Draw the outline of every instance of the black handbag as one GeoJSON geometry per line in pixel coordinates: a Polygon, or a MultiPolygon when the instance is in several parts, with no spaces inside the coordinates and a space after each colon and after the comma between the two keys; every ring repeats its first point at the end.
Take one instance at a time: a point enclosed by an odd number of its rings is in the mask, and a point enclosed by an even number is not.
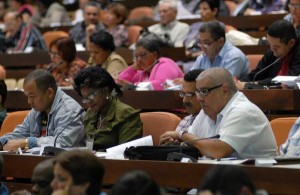
{"type": "Polygon", "coordinates": [[[171,146],[139,146],[135,147],[133,146],[125,149],[124,154],[125,157],[129,159],[144,160],[153,160],[168,161],[166,160],[180,161],[181,158],[179,158],[174,159],[174,153],[177,157],[181,156],[182,157],[190,157],[195,159],[195,160],[199,158],[197,157],[202,157],[198,149],[194,147],[189,146],[173,145],[171,146]],[[169,155],[169,160],[168,158],[169,155]]]}

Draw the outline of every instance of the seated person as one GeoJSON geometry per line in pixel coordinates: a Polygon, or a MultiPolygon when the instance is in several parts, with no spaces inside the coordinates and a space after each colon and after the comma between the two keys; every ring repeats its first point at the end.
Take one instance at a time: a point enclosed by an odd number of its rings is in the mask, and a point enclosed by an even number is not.
{"type": "Polygon", "coordinates": [[[50,44],[49,49],[50,58],[52,62],[50,65],[48,69],[54,77],[56,81],[58,86],[73,86],[73,79],[76,74],[82,69],[86,67],[86,63],[82,60],[77,57],[77,54],[75,44],[72,38],[66,37],[62,37],[52,41],[50,44]]]}
{"type": "MultiPolygon", "coordinates": [[[[195,93],[196,89],[196,79],[203,70],[198,69],[187,72],[184,76],[182,84],[182,88],[179,94],[183,101],[183,104],[185,108],[188,115],[182,119],[176,128],[177,133],[178,132],[184,130],[188,130],[189,128],[192,124],[194,120],[199,113],[201,109],[201,106],[198,101],[195,93]]],[[[176,144],[179,143],[178,140],[174,140],[171,138],[167,141],[169,142],[164,142],[164,145],[172,144],[176,144]]]]}
{"type": "Polygon", "coordinates": [[[85,145],[83,139],[85,135],[82,121],[83,115],[81,106],[71,97],[57,87],[54,77],[46,70],[37,69],[26,76],[23,84],[24,92],[28,99],[28,103],[31,105],[32,109],[28,115],[27,115],[22,124],[17,126],[12,133],[8,133],[1,137],[0,136],[1,149],[6,151],[11,150],[17,150],[19,147],[25,149],[36,147],[39,147],[43,144],[54,145],[56,139],[56,144],[62,147],[77,147],[85,145]]]}
{"type": "Polygon", "coordinates": [[[25,50],[26,48],[31,47],[38,50],[43,50],[47,51],[47,47],[42,36],[40,32],[33,24],[29,23],[25,24],[22,20],[22,18],[18,13],[14,12],[7,12],[4,17],[4,21],[6,28],[4,44],[4,51],[9,52],[21,52],[25,50]]]}
{"type": "Polygon", "coordinates": [[[199,43],[198,43],[201,48],[203,52],[197,59],[192,69],[208,69],[214,67],[221,67],[227,69],[234,77],[241,78],[249,73],[249,63],[245,55],[241,50],[234,46],[226,40],[224,27],[217,21],[211,21],[202,24],[199,31],[199,43]]]}
{"type": "Polygon", "coordinates": [[[300,4],[299,0],[290,0],[289,4],[288,2],[289,14],[284,17],[284,19],[292,23],[294,27],[295,28],[298,35],[299,37],[300,33],[300,4]]]}
{"type": "Polygon", "coordinates": [[[125,6],[123,4],[119,3],[113,3],[109,5],[108,5],[103,21],[104,26],[106,27],[106,31],[110,33],[113,36],[115,45],[117,47],[128,47],[129,45],[128,31],[126,25],[125,27],[124,23],[127,17],[127,10],[125,6]]]}
{"type": "Polygon", "coordinates": [[[70,24],[70,19],[67,11],[63,5],[56,0],[35,0],[35,5],[37,6],[37,10],[31,20],[32,23],[40,27],[48,27],[52,25],[63,25],[70,24]]]}
{"type": "Polygon", "coordinates": [[[299,76],[300,72],[300,43],[299,39],[296,34],[294,27],[291,23],[285,20],[276,20],[269,28],[267,34],[267,39],[270,46],[270,50],[266,52],[258,64],[257,67],[244,77],[240,80],[245,82],[237,82],[238,89],[244,89],[246,82],[252,82],[256,81],[259,85],[270,85],[272,84],[271,80],[275,77],[280,75],[283,76],[299,76]]]}
{"type": "Polygon", "coordinates": [[[136,110],[120,101],[117,96],[122,95],[122,91],[108,72],[100,67],[95,66],[86,68],[80,71],[78,75],[74,78],[75,84],[75,89],[82,98],[82,102],[86,104],[88,108],[87,112],[84,118],[84,125],[86,134],[89,138],[94,136],[94,143],[93,150],[99,150],[104,149],[124,143],[142,137],[142,124],[138,110],[136,110]]]}
{"type": "Polygon", "coordinates": [[[161,38],[175,47],[182,47],[184,38],[188,32],[189,30],[189,25],[178,21],[177,19],[176,21],[177,9],[177,2],[173,0],[160,0],[158,4],[159,13],[160,17],[160,23],[152,25],[153,26],[148,27],[148,30],[153,33],[161,37],[161,38]]]}
{"type": "Polygon", "coordinates": [[[145,82],[147,81],[151,83],[154,90],[163,90],[163,84],[167,78],[172,80],[176,78],[183,78],[183,73],[177,64],[173,60],[169,58],[161,57],[160,52],[160,46],[158,41],[152,36],[146,36],[146,37],[137,41],[136,45],[136,49],[134,53],[135,63],[124,70],[118,77],[117,83],[126,88],[126,85],[136,85],[141,82],[145,82]]]}
{"type": "Polygon", "coordinates": [[[17,11],[22,18],[25,23],[31,22],[30,21],[31,18],[34,14],[34,8],[29,4],[27,4],[25,0],[11,0],[7,3],[9,3],[9,9],[12,11],[17,11]]]}
{"type": "Polygon", "coordinates": [[[119,55],[115,52],[116,46],[115,48],[113,36],[109,33],[105,31],[101,31],[96,33],[95,33],[90,36],[89,41],[90,41],[88,50],[93,61],[96,65],[101,67],[107,71],[115,80],[119,74],[120,73],[128,66],[125,60],[119,55]]]}
{"type": "MultiPolygon", "coordinates": [[[[32,175],[32,181],[33,185],[31,189],[31,191],[33,194],[40,195],[45,195],[50,194],[52,193],[52,189],[50,185],[52,180],[53,180],[54,175],[53,174],[53,159],[49,159],[41,162],[34,168],[32,175]]],[[[32,194],[26,190],[19,190],[21,191],[16,191],[11,194],[12,195],[27,195],[32,194]]]]}
{"type": "Polygon", "coordinates": [[[216,166],[211,169],[207,172],[202,180],[200,185],[198,189],[198,195],[211,195],[216,194],[229,195],[255,195],[256,189],[254,185],[246,171],[242,168],[237,166],[216,166]]]}
{"type": "Polygon", "coordinates": [[[143,171],[135,170],[137,171],[128,172],[123,175],[113,186],[112,190],[111,191],[111,195],[134,195],[138,194],[143,195],[160,195],[161,193],[159,187],[155,182],[148,174],[143,171]]]}
{"type": "Polygon", "coordinates": [[[2,79],[0,79],[0,129],[1,127],[3,122],[7,114],[7,111],[5,107],[5,103],[7,96],[7,87],[4,80],[2,79]]]}
{"type": "Polygon", "coordinates": [[[194,121],[189,131],[183,130],[178,132],[174,131],[168,131],[161,136],[161,142],[162,144],[170,139],[182,141],[184,142],[201,138],[209,138],[196,141],[188,142],[193,146],[199,149],[202,155],[211,158],[235,157],[240,158],[262,158],[273,157],[277,155],[277,147],[274,135],[271,128],[269,121],[261,110],[247,99],[244,94],[238,91],[232,76],[225,68],[211,68],[204,71],[198,76],[196,84],[197,89],[196,94],[201,105],[202,109],[194,121]]]}
{"type": "Polygon", "coordinates": [[[51,183],[53,194],[67,194],[74,195],[72,194],[100,195],[101,191],[102,184],[102,180],[105,172],[104,167],[100,159],[98,158],[92,153],[88,151],[80,150],[73,150],[71,151],[67,151],[60,154],[54,159],[54,177],[51,183]]]}
{"type": "Polygon", "coordinates": [[[189,31],[184,40],[184,46],[186,49],[185,53],[188,58],[191,58],[191,61],[186,62],[182,62],[184,70],[186,71],[190,70],[194,63],[196,58],[202,53],[201,49],[197,43],[198,43],[199,37],[198,39],[199,34],[199,30],[201,26],[204,22],[213,21],[217,20],[216,16],[217,17],[219,13],[220,1],[221,0],[201,0],[198,5],[200,12],[201,20],[200,22],[196,22],[190,25],[189,31]]]}
{"type": "Polygon", "coordinates": [[[76,24],[70,29],[69,33],[70,37],[72,37],[76,44],[82,44],[84,47],[86,44],[86,40],[88,40],[91,34],[101,31],[105,29],[103,25],[99,22],[101,7],[98,3],[98,2],[89,1],[84,5],[83,9],[84,19],[83,21],[76,24]]]}
{"type": "Polygon", "coordinates": [[[83,14],[83,10],[86,3],[90,1],[88,0],[79,0],[78,2],[79,6],[78,4],[78,8],[79,9],[75,10],[74,17],[72,23],[73,25],[77,23],[82,22],[84,19],[83,14]]]}
{"type": "Polygon", "coordinates": [[[300,144],[299,140],[300,136],[300,128],[299,130],[300,124],[300,116],[296,121],[294,125],[293,126],[290,131],[287,139],[285,143],[280,146],[280,155],[288,157],[296,157],[300,156],[300,144]]]}

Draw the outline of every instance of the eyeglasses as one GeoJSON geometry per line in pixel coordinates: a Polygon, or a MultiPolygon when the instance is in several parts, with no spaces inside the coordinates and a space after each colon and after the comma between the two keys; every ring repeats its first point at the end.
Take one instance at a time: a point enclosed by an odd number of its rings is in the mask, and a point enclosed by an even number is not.
{"type": "Polygon", "coordinates": [[[59,55],[59,53],[57,52],[51,52],[50,50],[49,55],[51,56],[52,55],[54,57],[58,57],[59,55]]]}
{"type": "Polygon", "coordinates": [[[194,93],[190,93],[192,92],[188,93],[185,93],[181,91],[180,90],[179,95],[181,98],[188,97],[186,98],[191,98],[197,94],[194,93]]]}
{"type": "Polygon", "coordinates": [[[145,52],[140,54],[135,54],[134,56],[134,60],[138,60],[138,58],[142,59],[145,58],[148,53],[149,52],[145,52]]]}
{"type": "Polygon", "coordinates": [[[295,4],[289,3],[288,6],[290,9],[295,8],[296,9],[300,9],[300,4],[295,4]]]}
{"type": "Polygon", "coordinates": [[[208,88],[196,89],[196,91],[195,92],[198,97],[201,96],[207,96],[212,90],[220,87],[224,85],[222,84],[220,85],[218,85],[214,87],[208,88]]]}
{"type": "Polygon", "coordinates": [[[207,48],[213,43],[217,40],[219,39],[214,39],[214,40],[208,43],[204,43],[199,40],[198,39],[197,46],[200,47],[207,48]]]}
{"type": "Polygon", "coordinates": [[[101,90],[97,90],[95,91],[90,93],[87,97],[83,98],[82,97],[82,101],[84,104],[89,103],[93,101],[95,97],[101,90]]]}

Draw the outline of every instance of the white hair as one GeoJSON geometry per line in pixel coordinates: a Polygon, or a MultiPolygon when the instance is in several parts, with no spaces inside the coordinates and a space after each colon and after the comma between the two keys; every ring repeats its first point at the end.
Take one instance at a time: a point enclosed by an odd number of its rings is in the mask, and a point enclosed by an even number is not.
{"type": "Polygon", "coordinates": [[[169,4],[171,8],[177,11],[177,0],[160,0],[158,3],[158,5],[165,4],[169,4]]]}

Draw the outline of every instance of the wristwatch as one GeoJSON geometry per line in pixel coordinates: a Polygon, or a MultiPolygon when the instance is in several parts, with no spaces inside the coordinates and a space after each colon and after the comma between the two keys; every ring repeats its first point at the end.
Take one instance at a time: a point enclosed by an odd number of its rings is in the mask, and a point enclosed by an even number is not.
{"type": "Polygon", "coordinates": [[[29,149],[29,145],[28,140],[26,137],[24,150],[28,150],[29,149]]]}
{"type": "Polygon", "coordinates": [[[182,138],[183,134],[188,133],[188,131],[186,130],[182,130],[184,129],[178,131],[179,136],[179,140],[182,141],[182,138]]]}

